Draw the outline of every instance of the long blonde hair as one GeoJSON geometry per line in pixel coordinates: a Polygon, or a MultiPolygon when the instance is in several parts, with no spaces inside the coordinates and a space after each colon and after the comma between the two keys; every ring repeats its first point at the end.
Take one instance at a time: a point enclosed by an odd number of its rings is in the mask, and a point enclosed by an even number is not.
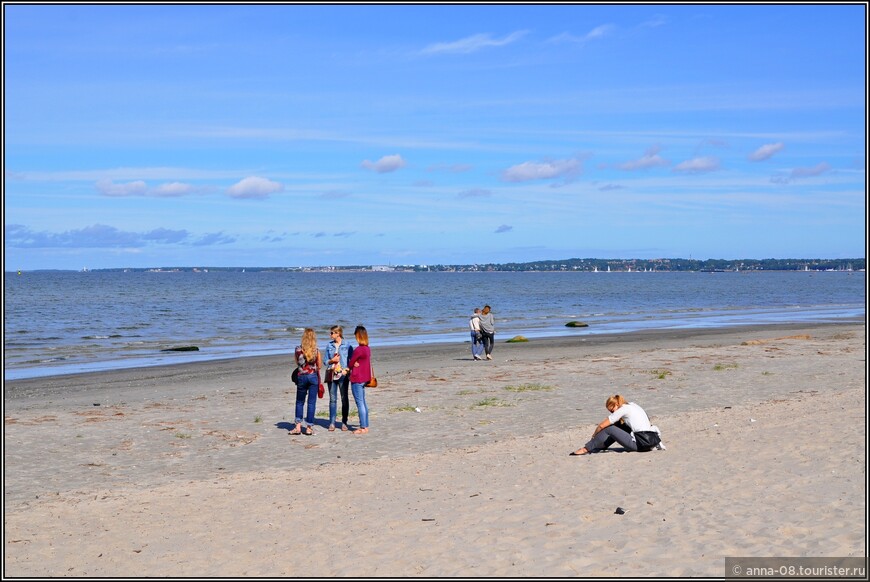
{"type": "Polygon", "coordinates": [[[623,396],[617,394],[610,397],[606,400],[605,406],[609,410],[610,406],[615,405],[618,409],[627,403],[623,396]]]}
{"type": "Polygon", "coordinates": [[[316,335],[313,328],[305,328],[302,338],[301,347],[306,360],[309,362],[314,362],[316,358],[318,350],[317,345],[316,335]]]}

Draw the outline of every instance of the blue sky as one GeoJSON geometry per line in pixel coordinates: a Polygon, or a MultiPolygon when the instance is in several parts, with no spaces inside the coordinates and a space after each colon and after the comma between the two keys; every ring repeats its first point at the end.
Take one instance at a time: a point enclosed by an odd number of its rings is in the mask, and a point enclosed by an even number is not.
{"type": "Polygon", "coordinates": [[[566,258],[836,258],[865,256],[866,20],[865,5],[404,5],[210,5],[4,5],[4,10],[4,257],[6,270],[178,266],[283,266],[510,262],[566,258]]]}

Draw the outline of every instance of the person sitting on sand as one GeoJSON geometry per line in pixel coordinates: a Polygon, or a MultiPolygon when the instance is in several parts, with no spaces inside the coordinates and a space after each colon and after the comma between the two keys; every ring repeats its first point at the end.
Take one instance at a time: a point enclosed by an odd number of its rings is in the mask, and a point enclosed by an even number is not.
{"type": "MultiPolygon", "coordinates": [[[[619,394],[607,398],[605,406],[611,414],[599,423],[592,435],[592,439],[583,447],[571,453],[572,456],[583,455],[604,450],[611,446],[614,442],[618,442],[627,451],[637,452],[639,448],[636,438],[636,433],[640,432],[647,433],[652,432],[656,434],[655,440],[657,440],[658,431],[657,427],[652,427],[647,413],[638,405],[632,402],[628,402],[619,394]]],[[[639,450],[650,450],[643,446],[639,450]]]]}
{"type": "Polygon", "coordinates": [[[304,432],[305,435],[314,435],[313,426],[320,381],[319,369],[322,363],[320,351],[317,347],[316,332],[311,328],[306,328],[303,333],[301,344],[295,348],[295,357],[298,369],[295,414],[296,427],[288,434],[297,435],[304,432]],[[303,412],[307,396],[307,412],[304,430],[302,429],[303,412]]]}

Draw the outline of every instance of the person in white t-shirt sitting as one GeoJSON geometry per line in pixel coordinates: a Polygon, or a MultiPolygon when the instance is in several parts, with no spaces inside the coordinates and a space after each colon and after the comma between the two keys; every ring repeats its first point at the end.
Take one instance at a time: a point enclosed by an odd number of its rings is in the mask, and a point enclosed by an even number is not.
{"type": "Polygon", "coordinates": [[[583,447],[571,453],[572,456],[583,455],[607,449],[616,441],[627,451],[637,452],[638,447],[633,434],[635,432],[653,430],[647,414],[640,406],[632,402],[628,402],[620,395],[614,395],[607,399],[605,405],[610,414],[596,428],[590,441],[583,447]]]}

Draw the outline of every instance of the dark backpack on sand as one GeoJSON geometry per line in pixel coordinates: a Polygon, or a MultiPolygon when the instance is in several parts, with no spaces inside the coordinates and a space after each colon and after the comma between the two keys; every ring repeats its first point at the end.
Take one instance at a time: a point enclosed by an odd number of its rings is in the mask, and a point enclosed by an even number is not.
{"type": "Polygon", "coordinates": [[[654,431],[637,431],[633,433],[637,447],[638,452],[646,452],[655,448],[661,441],[659,434],[654,431]]]}

